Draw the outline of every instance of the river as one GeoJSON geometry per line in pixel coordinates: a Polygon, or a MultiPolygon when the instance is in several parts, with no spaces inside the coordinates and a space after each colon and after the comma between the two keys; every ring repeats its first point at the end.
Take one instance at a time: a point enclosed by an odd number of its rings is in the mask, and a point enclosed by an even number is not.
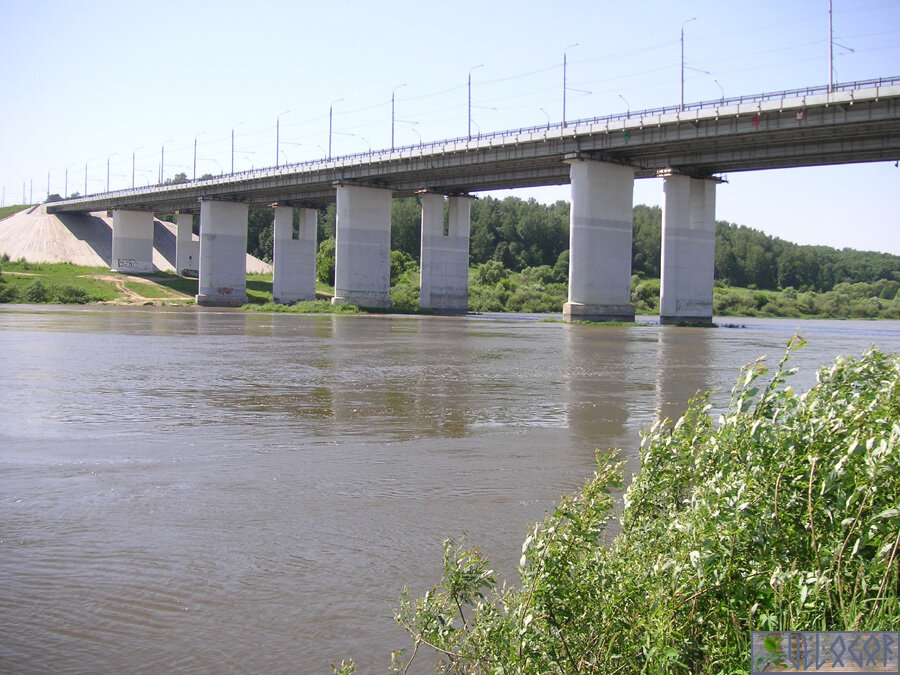
{"type": "Polygon", "coordinates": [[[873,342],[886,351],[900,351],[900,322],[724,319],[718,329],[659,327],[589,327],[507,317],[300,316],[179,308],[65,307],[0,305],[0,670],[11,672],[330,672],[329,664],[355,657],[361,673],[385,671],[392,650],[410,645],[391,617],[405,584],[419,595],[438,581],[442,539],[466,531],[470,542],[480,544],[502,577],[511,579],[527,528],[591,474],[596,448],[621,447],[631,469],[636,466],[640,432],[659,413],[676,417],[696,390],[715,389],[714,406],[723,406],[741,365],[767,353],[773,366],[798,326],[810,344],[794,357],[796,388],[813,383],[815,368],[841,354],[860,354],[873,342]]]}

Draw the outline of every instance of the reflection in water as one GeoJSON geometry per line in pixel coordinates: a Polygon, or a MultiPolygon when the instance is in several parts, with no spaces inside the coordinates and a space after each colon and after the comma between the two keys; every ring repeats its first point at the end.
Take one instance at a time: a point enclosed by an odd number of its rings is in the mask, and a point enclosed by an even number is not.
{"type": "Polygon", "coordinates": [[[611,328],[601,331],[581,326],[569,326],[565,332],[564,347],[566,398],[565,422],[573,437],[609,447],[615,444],[621,437],[629,416],[626,397],[629,386],[630,353],[631,346],[628,331],[623,328],[611,328]]]}
{"type": "Polygon", "coordinates": [[[656,414],[661,419],[677,420],[685,410],[687,402],[699,393],[705,393],[710,386],[710,351],[709,342],[714,336],[714,329],[704,328],[684,328],[665,326],[658,330],[656,380],[656,414]]]}
{"type": "MultiPolygon", "coordinates": [[[[505,579],[513,575],[527,528],[593,471],[595,448],[621,447],[632,469],[637,459],[638,431],[660,414],[676,416],[698,388],[730,388],[739,364],[783,349],[795,325],[768,321],[744,330],[697,330],[652,326],[609,328],[470,318],[264,315],[192,308],[36,308],[0,306],[0,353],[3,357],[0,439],[0,667],[13,672],[56,671],[162,672],[171,670],[289,672],[328,672],[328,664],[353,656],[363,672],[382,672],[392,649],[408,645],[390,612],[405,584],[421,594],[437,581],[443,538],[466,530],[505,579]]],[[[839,352],[862,352],[876,333],[884,349],[900,349],[900,323],[825,322],[816,324],[802,363],[821,363],[839,352]]]]}

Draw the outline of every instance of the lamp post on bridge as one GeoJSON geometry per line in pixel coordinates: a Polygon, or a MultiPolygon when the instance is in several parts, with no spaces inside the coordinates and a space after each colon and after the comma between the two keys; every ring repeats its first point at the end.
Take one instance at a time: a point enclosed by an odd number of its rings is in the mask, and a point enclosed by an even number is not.
{"type": "Polygon", "coordinates": [[[276,160],[275,167],[278,168],[279,166],[279,157],[280,135],[280,118],[282,115],[289,114],[291,110],[287,110],[278,114],[276,118],[276,160]]]}
{"type": "Polygon", "coordinates": [[[392,91],[391,106],[391,150],[393,151],[395,147],[395,94],[397,89],[407,86],[406,84],[402,84],[394,87],[392,91]]]}
{"type": "Polygon", "coordinates": [[[567,50],[581,45],[578,43],[574,43],[569,45],[564,49],[563,72],[562,110],[562,125],[564,129],[567,125],[566,106],[567,80],[567,50]]]}
{"type": "Polygon", "coordinates": [[[468,140],[471,140],[472,134],[471,136],[472,114],[471,112],[472,106],[471,87],[472,83],[472,72],[476,69],[484,67],[484,64],[480,64],[471,68],[468,74],[468,125],[467,130],[468,136],[468,140]]]}
{"type": "Polygon", "coordinates": [[[89,158],[85,163],[85,167],[84,190],[84,196],[87,196],[88,192],[87,190],[88,180],[88,163],[94,160],[94,158],[89,158]]]}
{"type": "Polygon", "coordinates": [[[135,159],[137,150],[143,149],[143,145],[133,150],[132,157],[132,189],[136,188],[135,187],[135,159]]]}
{"type": "Polygon", "coordinates": [[[331,160],[332,154],[332,145],[333,123],[333,108],[334,104],[340,102],[344,100],[342,97],[331,102],[329,108],[329,127],[328,148],[327,159],[331,160]]]}
{"type": "Polygon", "coordinates": [[[117,156],[117,153],[113,153],[112,155],[108,156],[107,161],[107,169],[106,190],[107,194],[110,190],[110,158],[117,156]]]}
{"type": "Polygon", "coordinates": [[[681,94],[680,99],[680,110],[684,111],[684,72],[685,68],[684,47],[684,28],[686,24],[696,20],[698,17],[693,17],[684,21],[681,28],[681,36],[680,40],[681,46],[681,85],[680,90],[681,94]]]}
{"type": "Polygon", "coordinates": [[[244,121],[233,126],[231,133],[231,174],[235,173],[234,172],[234,165],[235,143],[235,128],[243,124],[244,124],[244,121]]]}
{"type": "Polygon", "coordinates": [[[162,185],[164,180],[164,150],[165,144],[172,141],[174,139],[168,139],[161,144],[161,158],[160,167],[159,184],[162,185]]]}
{"type": "Polygon", "coordinates": [[[630,107],[628,102],[623,95],[619,94],[618,93],[618,97],[625,103],[626,107],[626,117],[630,119],[630,107]]]}
{"type": "Polygon", "coordinates": [[[205,131],[199,133],[195,135],[194,142],[193,170],[193,180],[196,181],[197,156],[198,137],[206,133],[205,131]]]}

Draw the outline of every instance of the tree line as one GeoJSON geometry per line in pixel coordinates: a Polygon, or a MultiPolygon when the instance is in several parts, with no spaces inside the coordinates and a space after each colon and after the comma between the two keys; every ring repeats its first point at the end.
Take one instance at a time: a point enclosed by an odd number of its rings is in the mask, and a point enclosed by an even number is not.
{"type": "MultiPolygon", "coordinates": [[[[878,252],[796,244],[735,223],[716,221],[715,278],[728,285],[771,290],[790,287],[803,291],[827,291],[842,283],[874,283],[880,280],[900,280],[900,256],[878,252]]],[[[471,210],[470,260],[472,266],[496,261],[512,272],[544,266],[556,267],[569,244],[569,203],[562,201],[547,205],[532,199],[484,197],[473,202],[471,210]]],[[[662,210],[658,207],[634,206],[632,268],[634,274],[643,278],[660,278],[660,267],[662,210]]],[[[417,197],[392,200],[391,247],[418,261],[420,251],[421,204],[417,197]]],[[[272,260],[272,210],[251,208],[248,244],[249,252],[265,260],[272,260]]],[[[320,247],[335,236],[335,208],[333,204],[320,209],[318,231],[320,247]]]]}

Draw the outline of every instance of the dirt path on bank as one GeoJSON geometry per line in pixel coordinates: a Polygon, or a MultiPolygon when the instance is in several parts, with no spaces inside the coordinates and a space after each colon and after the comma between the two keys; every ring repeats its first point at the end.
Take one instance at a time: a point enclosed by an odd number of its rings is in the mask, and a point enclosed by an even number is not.
{"type": "Polygon", "coordinates": [[[191,301],[191,297],[178,291],[166,288],[142,277],[118,274],[119,275],[95,274],[96,275],[85,275],[90,278],[111,283],[115,286],[117,291],[125,297],[101,303],[105,304],[126,305],[168,304],[172,301],[191,301]],[[129,283],[143,285],[157,292],[165,293],[164,298],[157,295],[145,296],[125,285],[129,283]]]}

